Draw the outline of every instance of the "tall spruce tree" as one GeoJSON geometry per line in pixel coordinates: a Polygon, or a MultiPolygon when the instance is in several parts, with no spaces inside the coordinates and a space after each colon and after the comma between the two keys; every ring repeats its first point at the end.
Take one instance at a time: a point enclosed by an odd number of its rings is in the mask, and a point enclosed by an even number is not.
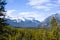
{"type": "Polygon", "coordinates": [[[6,24],[7,26],[5,18],[5,13],[6,11],[5,10],[6,0],[0,0],[0,32],[1,34],[3,29],[2,29],[6,24]]]}
{"type": "Polygon", "coordinates": [[[58,22],[57,21],[53,16],[50,23],[51,24],[50,27],[51,25],[51,30],[57,30],[58,26],[58,22]]]}

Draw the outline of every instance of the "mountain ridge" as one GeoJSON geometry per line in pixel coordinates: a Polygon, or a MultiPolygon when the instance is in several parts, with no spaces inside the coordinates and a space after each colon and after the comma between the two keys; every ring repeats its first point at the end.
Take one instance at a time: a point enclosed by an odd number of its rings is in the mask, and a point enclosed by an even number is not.
{"type": "Polygon", "coordinates": [[[32,20],[26,19],[22,20],[20,19],[16,19],[10,20],[12,19],[7,19],[7,24],[8,22],[9,26],[20,27],[24,27],[22,28],[28,27],[26,28],[33,27],[37,27],[40,23],[40,21],[33,19],[32,20]]]}
{"type": "Polygon", "coordinates": [[[57,21],[59,26],[60,24],[60,14],[56,14],[58,13],[54,14],[48,17],[42,22],[40,26],[44,25],[42,26],[46,27],[50,27],[50,22],[53,16],[57,21]]]}
{"type": "Polygon", "coordinates": [[[31,17],[32,18],[17,18],[11,19],[13,18],[7,18],[7,22],[9,25],[10,26],[18,27],[27,28],[31,27],[35,28],[36,26],[36,28],[41,27],[43,26],[47,28],[50,27],[50,21],[52,18],[54,16],[60,26],[60,14],[56,14],[58,13],[54,14],[48,17],[43,21],[41,22],[31,17]]]}

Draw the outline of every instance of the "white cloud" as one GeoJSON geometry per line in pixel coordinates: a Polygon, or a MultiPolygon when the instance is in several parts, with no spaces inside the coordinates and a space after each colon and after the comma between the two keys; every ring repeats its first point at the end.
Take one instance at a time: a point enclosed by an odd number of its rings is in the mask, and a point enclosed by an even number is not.
{"type": "Polygon", "coordinates": [[[60,10],[59,9],[56,13],[60,14],[60,10]]]}
{"type": "Polygon", "coordinates": [[[57,0],[52,1],[54,0],[29,0],[29,2],[27,4],[34,8],[39,10],[43,9],[44,11],[48,11],[55,7],[56,8],[58,6],[60,6],[59,3],[60,5],[60,0],[55,1],[57,0]],[[52,3],[53,2],[55,3],[52,3]]]}
{"type": "Polygon", "coordinates": [[[12,16],[13,12],[17,11],[15,10],[7,10],[6,15],[7,16],[13,17],[13,14],[12,16]]]}
{"type": "Polygon", "coordinates": [[[8,17],[12,19],[10,20],[17,19],[22,19],[20,20],[29,19],[30,20],[35,19],[41,21],[43,21],[45,18],[43,13],[33,12],[23,12],[17,13],[17,15],[13,12],[16,12],[16,10],[8,10],[6,14],[6,17],[10,16],[8,17]]]}
{"type": "Polygon", "coordinates": [[[46,11],[49,11],[51,7],[50,5],[52,4],[49,4],[48,3],[51,1],[49,0],[29,0],[29,2],[27,4],[33,7],[33,8],[40,9],[38,10],[42,9],[46,11]],[[41,4],[45,4],[44,6],[41,4]],[[45,5],[46,2],[48,5],[46,5],[46,3],[45,5]]]}
{"type": "Polygon", "coordinates": [[[43,6],[39,5],[37,6],[33,6],[34,8],[39,9],[44,9],[45,11],[49,11],[51,7],[52,6],[43,6]]]}
{"type": "Polygon", "coordinates": [[[38,4],[39,5],[45,2],[49,2],[49,0],[29,0],[28,4],[31,5],[37,5],[38,4]]]}
{"type": "Polygon", "coordinates": [[[41,21],[43,21],[44,17],[43,15],[36,12],[21,12],[20,14],[19,12],[19,17],[26,18],[27,19],[31,19],[29,20],[34,19],[41,21]]]}
{"type": "Polygon", "coordinates": [[[60,6],[60,0],[57,0],[57,2],[60,6]]]}
{"type": "Polygon", "coordinates": [[[25,17],[27,18],[30,17],[39,17],[40,15],[38,13],[34,12],[23,12],[19,13],[19,16],[26,18],[25,17]]]}
{"type": "Polygon", "coordinates": [[[18,15],[14,14],[16,15],[13,15],[15,11],[16,13],[16,10],[8,10],[6,13],[6,18],[9,17],[11,18],[11,20],[15,19],[19,19],[24,20],[24,18],[27,19],[31,20],[34,19],[41,21],[44,20],[40,17],[42,17],[42,15],[36,12],[22,12],[16,14],[18,15]]]}

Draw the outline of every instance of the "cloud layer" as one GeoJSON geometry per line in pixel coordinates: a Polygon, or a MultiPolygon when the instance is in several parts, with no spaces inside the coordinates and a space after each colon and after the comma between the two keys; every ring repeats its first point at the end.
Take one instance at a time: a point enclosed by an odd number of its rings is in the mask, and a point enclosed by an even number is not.
{"type": "Polygon", "coordinates": [[[33,8],[41,10],[42,9],[46,11],[50,10],[55,7],[55,8],[59,6],[60,6],[60,0],[29,0],[29,2],[27,4],[33,7],[33,8]]]}
{"type": "Polygon", "coordinates": [[[44,17],[43,15],[38,13],[39,12],[21,12],[16,14],[16,15],[15,17],[14,12],[16,12],[16,10],[8,10],[6,15],[8,18],[8,16],[13,19],[24,19],[22,20],[26,19],[33,20],[33,19],[41,21],[45,18],[44,17]]]}
{"type": "Polygon", "coordinates": [[[13,17],[14,16],[13,13],[17,10],[9,10],[6,12],[6,16],[10,16],[13,17]]]}

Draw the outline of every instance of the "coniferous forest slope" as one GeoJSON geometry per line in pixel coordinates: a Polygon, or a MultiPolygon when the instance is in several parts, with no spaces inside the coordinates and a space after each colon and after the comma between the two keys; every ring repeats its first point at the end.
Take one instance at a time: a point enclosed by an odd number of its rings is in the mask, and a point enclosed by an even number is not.
{"type": "Polygon", "coordinates": [[[60,30],[58,26],[58,22],[56,21],[54,17],[53,16],[50,22],[50,26],[51,25],[49,29],[43,28],[38,28],[40,29],[34,28],[16,28],[7,26],[3,27],[3,31],[2,36],[0,33],[0,40],[60,40],[60,30]]]}

